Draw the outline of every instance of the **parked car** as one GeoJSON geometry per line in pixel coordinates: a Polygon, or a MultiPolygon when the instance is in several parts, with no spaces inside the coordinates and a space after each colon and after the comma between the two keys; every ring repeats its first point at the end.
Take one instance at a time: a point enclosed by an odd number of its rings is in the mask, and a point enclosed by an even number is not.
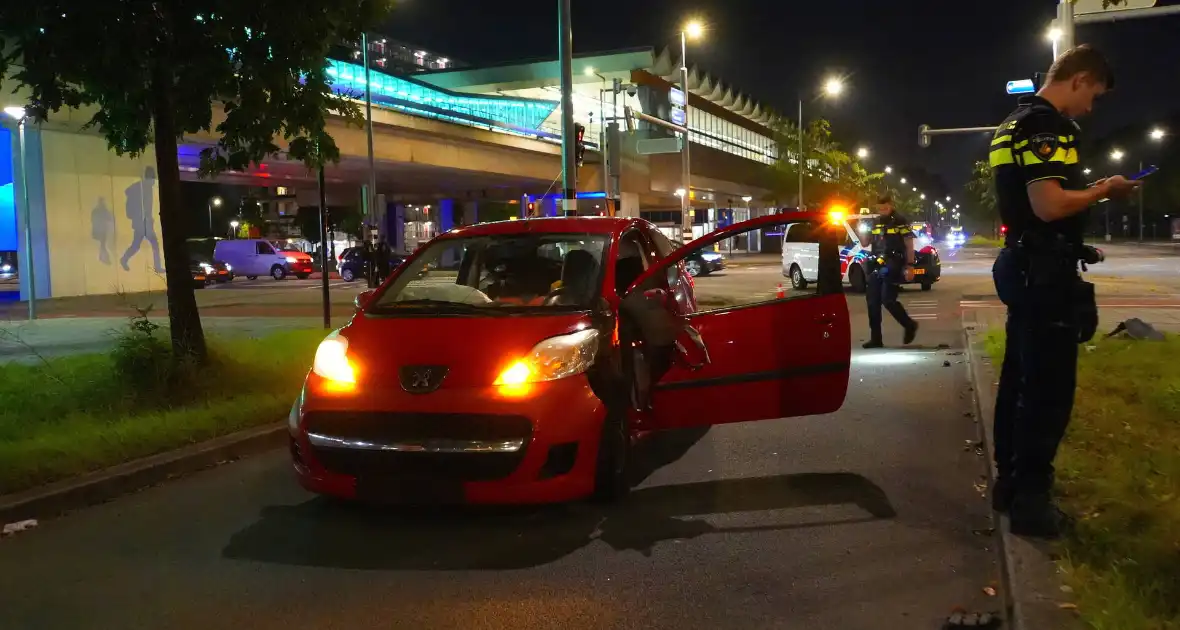
{"type": "MultiPolygon", "coordinates": [[[[706,250],[696,250],[688,257],[684,261],[686,270],[690,276],[694,277],[707,275],[714,272],[723,270],[725,266],[724,257],[719,253],[711,249],[706,250]]],[[[684,243],[680,241],[673,241],[677,247],[683,247],[684,243]]]]}
{"type": "Polygon", "coordinates": [[[283,280],[289,273],[291,261],[288,260],[288,256],[268,241],[261,239],[218,240],[214,249],[214,259],[230,264],[236,275],[252,280],[264,275],[269,275],[276,280],[283,280]]]}
{"type": "Polygon", "coordinates": [[[398,502],[539,503],[579,499],[618,500],[630,491],[637,441],[661,430],[829,413],[841,408],[848,388],[851,340],[847,303],[831,263],[813,293],[732,308],[700,311],[685,261],[714,243],[750,231],[803,221],[825,223],[824,215],[805,212],[757,218],[725,228],[677,250],[650,222],[632,217],[559,217],[489,223],[447,231],[408,258],[382,287],[358,295],[356,316],[321,343],[288,420],[292,464],[299,483],[311,492],[347,499],[398,502]],[[766,344],[767,330],[778,331],[775,344],[766,344]]]}
{"type": "MultiPolygon", "coordinates": [[[[790,279],[793,289],[804,289],[810,284],[816,282],[818,271],[819,248],[815,241],[810,224],[798,223],[789,226],[783,235],[782,258],[782,275],[790,279]]],[[[846,236],[841,251],[841,270],[844,278],[854,292],[865,292],[869,275],[870,250],[861,244],[860,231],[870,225],[877,215],[854,215],[848,218],[839,215],[829,217],[829,222],[841,227],[846,236]]],[[[929,291],[941,277],[941,263],[938,251],[929,241],[919,242],[915,238],[915,275],[912,281],[898,284],[919,284],[923,291],[929,291]]]]}
{"type": "MultiPolygon", "coordinates": [[[[349,282],[364,278],[365,271],[362,247],[348,247],[338,255],[338,268],[342,280],[349,282]]],[[[395,268],[405,260],[405,256],[390,253],[390,265],[391,269],[395,268]]]]}

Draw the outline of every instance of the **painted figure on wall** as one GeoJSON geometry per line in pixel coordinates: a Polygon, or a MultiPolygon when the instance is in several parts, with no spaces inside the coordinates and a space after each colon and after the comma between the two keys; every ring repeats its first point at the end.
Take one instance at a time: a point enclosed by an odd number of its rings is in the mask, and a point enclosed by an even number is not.
{"type": "Polygon", "coordinates": [[[152,248],[154,268],[157,273],[164,273],[158,239],[156,235],[153,213],[153,190],[156,180],[155,169],[150,166],[145,168],[143,179],[126,188],[126,214],[132,225],[132,242],[122,257],[121,262],[123,269],[129,270],[128,261],[138,253],[145,239],[152,248]]]}
{"type": "Polygon", "coordinates": [[[115,219],[113,213],[107,205],[105,198],[100,197],[91,214],[92,232],[92,237],[98,244],[98,257],[100,262],[105,265],[111,265],[111,252],[114,248],[115,236],[115,219]]]}

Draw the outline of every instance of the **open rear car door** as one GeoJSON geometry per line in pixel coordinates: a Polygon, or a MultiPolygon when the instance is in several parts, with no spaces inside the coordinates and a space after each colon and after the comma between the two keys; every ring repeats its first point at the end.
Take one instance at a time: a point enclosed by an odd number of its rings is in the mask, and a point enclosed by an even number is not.
{"type": "Polygon", "coordinates": [[[725,228],[685,245],[648,269],[629,289],[621,304],[621,318],[634,337],[631,347],[636,386],[637,429],[656,430],[830,413],[841,408],[847,392],[851,351],[849,316],[842,285],[840,251],[848,235],[842,222],[819,213],[797,212],[761,217],[725,228]],[[693,279],[684,270],[683,260],[695,252],[715,249],[719,242],[773,243],[772,235],[781,235],[790,224],[810,222],[819,257],[818,281],[806,290],[786,289],[764,268],[734,268],[735,255],[727,271],[693,279]]]}

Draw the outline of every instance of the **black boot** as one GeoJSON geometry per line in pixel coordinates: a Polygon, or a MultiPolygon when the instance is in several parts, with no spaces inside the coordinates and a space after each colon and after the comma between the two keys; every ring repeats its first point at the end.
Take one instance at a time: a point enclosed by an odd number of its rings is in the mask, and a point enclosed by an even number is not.
{"type": "Polygon", "coordinates": [[[919,327],[916,321],[911,320],[905,327],[904,330],[903,345],[907,345],[913,342],[916,337],[919,327]]]}
{"type": "Polygon", "coordinates": [[[1041,493],[1016,493],[1009,510],[1010,529],[1013,534],[1026,537],[1048,539],[1057,539],[1072,526],[1073,520],[1065,514],[1056,506],[1047,492],[1041,493]]]}
{"type": "Polygon", "coordinates": [[[878,337],[873,337],[873,338],[861,345],[865,349],[875,349],[884,347],[883,341],[878,337]]]}

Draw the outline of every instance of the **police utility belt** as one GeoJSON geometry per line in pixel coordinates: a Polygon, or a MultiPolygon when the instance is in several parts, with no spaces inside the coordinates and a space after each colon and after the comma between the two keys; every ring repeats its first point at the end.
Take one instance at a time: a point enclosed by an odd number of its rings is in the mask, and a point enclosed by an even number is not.
{"type": "Polygon", "coordinates": [[[1060,323],[1078,328],[1078,342],[1086,342],[1093,338],[1098,324],[1098,317],[1094,285],[1083,280],[1079,272],[1079,265],[1084,272],[1088,265],[1102,262],[1105,258],[1101,251],[1093,247],[1069,241],[1059,234],[1031,231],[1025,233],[1015,247],[1025,273],[1025,281],[1030,307],[1060,323]]]}

